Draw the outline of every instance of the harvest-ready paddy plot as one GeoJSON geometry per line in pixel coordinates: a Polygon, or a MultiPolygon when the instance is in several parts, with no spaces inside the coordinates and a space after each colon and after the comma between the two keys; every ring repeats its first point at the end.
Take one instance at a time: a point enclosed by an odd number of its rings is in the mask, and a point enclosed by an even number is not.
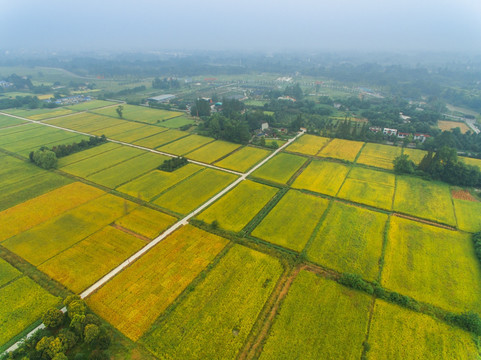
{"type": "Polygon", "coordinates": [[[18,334],[31,324],[39,319],[48,308],[55,306],[59,303],[61,299],[50,294],[27,276],[23,276],[1,287],[0,288],[0,297],[1,301],[0,312],[0,346],[4,345],[12,338],[18,334]]]}
{"type": "Polygon", "coordinates": [[[95,132],[102,134],[101,129],[105,129],[113,126],[120,125],[126,123],[126,121],[90,113],[80,113],[65,117],[57,118],[45,121],[46,123],[66,128],[91,134],[95,132]]]}
{"type": "Polygon", "coordinates": [[[91,100],[93,101],[88,101],[68,106],[65,108],[70,109],[76,111],[83,111],[88,110],[95,109],[107,106],[118,105],[118,103],[109,101],[99,100],[91,100]]]}
{"type": "Polygon", "coordinates": [[[331,139],[307,134],[303,134],[305,135],[299,137],[299,138],[286,148],[286,151],[294,152],[313,156],[317,154],[329,141],[331,139]]]}
{"type": "Polygon", "coordinates": [[[26,123],[27,121],[14,118],[3,115],[0,115],[0,129],[6,127],[14,126],[26,123]]]}
{"type": "Polygon", "coordinates": [[[456,221],[453,208],[449,186],[444,183],[422,180],[418,178],[406,176],[398,176],[397,181],[396,192],[394,202],[394,210],[407,214],[454,226],[456,226],[456,221]]]}
{"type": "Polygon", "coordinates": [[[479,358],[478,351],[471,334],[457,328],[449,326],[427,315],[411,311],[393,304],[388,303],[381,300],[376,300],[368,340],[371,349],[367,352],[367,359],[415,360],[420,359],[445,359],[474,360],[479,358]]]}
{"type": "Polygon", "coordinates": [[[246,180],[241,183],[204,211],[197,216],[198,219],[210,224],[216,220],[221,228],[232,231],[237,232],[243,229],[268,202],[277,192],[276,188],[246,180]]]}
{"type": "Polygon", "coordinates": [[[313,160],[306,168],[296,179],[292,185],[295,188],[304,189],[333,196],[336,195],[350,169],[351,168],[343,164],[333,162],[313,160]]]}
{"type": "Polygon", "coordinates": [[[389,210],[391,209],[395,190],[395,176],[390,173],[379,171],[358,167],[353,167],[337,196],[351,201],[389,210]]]}
{"type": "Polygon", "coordinates": [[[156,170],[150,172],[119,187],[117,190],[146,201],[150,201],[164,191],[204,168],[194,164],[188,164],[172,172],[167,172],[156,170]]]}
{"type": "Polygon", "coordinates": [[[177,219],[173,217],[155,210],[143,206],[137,208],[125,216],[122,217],[115,222],[116,226],[134,233],[145,237],[149,239],[153,239],[175,222],[177,219]]]}
{"type": "Polygon", "coordinates": [[[424,150],[405,148],[403,150],[403,154],[405,154],[409,156],[409,160],[412,160],[417,166],[421,162],[424,157],[428,152],[424,150]]]}
{"type": "Polygon", "coordinates": [[[412,297],[417,300],[429,303],[451,311],[461,312],[471,310],[481,313],[481,271],[475,255],[470,235],[420,223],[398,217],[392,216],[390,222],[382,276],[382,284],[387,288],[412,297]]]}
{"type": "Polygon", "coordinates": [[[401,154],[402,148],[394,146],[370,143],[367,143],[363,148],[356,163],[392,170],[393,168],[393,162],[395,158],[401,154]]]}
{"type": "Polygon", "coordinates": [[[109,136],[112,139],[130,143],[144,138],[158,134],[168,130],[168,129],[159,126],[141,125],[137,124],[136,123],[137,127],[131,130],[121,133],[109,136]]]}
{"type": "Polygon", "coordinates": [[[252,233],[252,235],[259,238],[284,247],[300,252],[304,248],[319,220],[328,206],[329,200],[300,192],[296,190],[289,190],[283,197],[255,229],[252,233]]]}
{"type": "Polygon", "coordinates": [[[458,199],[453,199],[456,216],[457,221],[459,229],[470,232],[476,232],[481,231],[481,202],[475,201],[466,200],[458,199]]]}
{"type": "Polygon", "coordinates": [[[162,207],[180,214],[186,214],[198,207],[235,180],[238,176],[228,173],[208,168],[193,175],[193,176],[178,184],[157,198],[153,203],[162,207]]]}
{"type": "Polygon", "coordinates": [[[106,284],[91,296],[87,298],[87,302],[91,309],[108,321],[132,340],[136,340],[146,331],[155,320],[216,256],[227,244],[227,240],[188,225],[186,225],[175,232],[161,242],[106,284]]]}
{"type": "Polygon", "coordinates": [[[442,120],[438,120],[438,128],[444,131],[449,131],[455,128],[460,128],[461,133],[464,134],[469,131],[471,131],[471,130],[467,125],[465,122],[448,121],[442,120]]]}
{"type": "Polygon", "coordinates": [[[345,160],[352,162],[355,160],[357,155],[365,143],[355,141],[340,139],[335,138],[330,142],[319,152],[318,156],[334,158],[338,159],[345,160]]]}
{"type": "Polygon", "coordinates": [[[176,155],[183,155],[196,149],[215,140],[211,138],[198,135],[192,135],[180,139],[159,148],[157,150],[176,155]]]}
{"type": "Polygon", "coordinates": [[[134,144],[149,148],[154,149],[163,145],[184,137],[188,136],[189,133],[181,131],[171,129],[171,130],[161,132],[161,133],[146,137],[139,140],[133,141],[134,144]]]}
{"type": "Polygon", "coordinates": [[[186,155],[187,158],[206,163],[212,163],[217,160],[229,154],[240,147],[242,145],[227,142],[219,140],[217,140],[187,154],[186,155]]]}
{"type": "MultiPolygon", "coordinates": [[[[185,114],[181,112],[170,111],[158,109],[148,108],[149,107],[130,105],[126,104],[122,104],[123,109],[122,112],[122,118],[151,124],[160,124],[164,120],[170,119],[179,116],[185,114]]],[[[117,107],[113,106],[113,107],[98,109],[94,110],[93,112],[98,114],[110,116],[118,118],[117,107]]]]}
{"type": "Polygon", "coordinates": [[[99,279],[108,272],[146,244],[146,241],[121,231],[110,226],[109,225],[55,256],[39,266],[39,269],[74,292],[79,293],[99,279]]]}
{"type": "Polygon", "coordinates": [[[246,146],[236,151],[230,155],[223,159],[215,163],[215,165],[225,168],[241,172],[245,172],[251,168],[256,164],[269,155],[271,152],[267,150],[246,146]]]}
{"type": "Polygon", "coordinates": [[[260,360],[299,359],[360,359],[368,324],[369,310],[372,299],[368,295],[344,287],[331,280],[327,280],[307,271],[301,271],[293,282],[278,314],[275,319],[260,356],[260,360]]]}
{"type": "Polygon", "coordinates": [[[362,208],[334,201],[315,236],[307,249],[307,256],[312,261],[343,273],[356,273],[370,280],[376,280],[379,272],[379,260],[381,256],[384,237],[384,232],[388,216],[385,214],[372,211],[362,208]]]}
{"type": "Polygon", "coordinates": [[[266,255],[244,247],[237,245],[232,248],[208,274],[206,278],[169,314],[153,325],[152,329],[141,339],[142,343],[157,356],[164,359],[233,359],[240,350],[251,330],[259,314],[282,272],[282,268],[277,260],[266,255]]]}
{"type": "Polygon", "coordinates": [[[252,173],[252,176],[255,177],[270,181],[286,184],[289,180],[301,167],[307,160],[306,158],[296,155],[285,153],[279,153],[258,169],[252,173]]]}

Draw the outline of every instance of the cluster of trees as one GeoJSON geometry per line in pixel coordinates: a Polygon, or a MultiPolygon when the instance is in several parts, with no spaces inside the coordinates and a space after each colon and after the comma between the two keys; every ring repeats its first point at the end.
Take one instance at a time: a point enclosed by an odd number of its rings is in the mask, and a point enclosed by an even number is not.
{"type": "Polygon", "coordinates": [[[52,151],[45,147],[43,147],[35,151],[30,152],[29,157],[30,161],[34,163],[38,166],[45,169],[51,169],[57,167],[58,161],[56,154],[52,151]]]}
{"type": "Polygon", "coordinates": [[[164,77],[163,79],[156,77],[152,82],[152,87],[155,89],[176,89],[180,88],[180,81],[174,78],[168,78],[164,77]]]}
{"type": "Polygon", "coordinates": [[[247,122],[240,117],[229,118],[219,113],[216,113],[204,121],[199,127],[199,133],[204,135],[237,143],[244,144],[248,143],[251,137],[247,122]]]}
{"type": "Polygon", "coordinates": [[[168,172],[172,172],[179,168],[184,166],[188,164],[188,160],[184,157],[173,157],[175,158],[168,159],[163,162],[158,168],[160,170],[168,172]]]}
{"type": "Polygon", "coordinates": [[[54,103],[47,103],[40,100],[35,96],[18,96],[13,99],[9,98],[4,98],[0,99],[0,109],[15,108],[26,108],[30,109],[43,108],[54,108],[58,106],[54,103]]]}
{"type": "Polygon", "coordinates": [[[203,117],[210,116],[211,112],[210,104],[209,101],[202,99],[197,99],[194,104],[194,105],[191,106],[191,108],[190,112],[192,116],[203,117]]]}
{"type": "Polygon", "coordinates": [[[1,360],[15,360],[19,359],[42,360],[67,360],[69,355],[76,360],[106,360],[110,358],[107,351],[111,343],[112,339],[109,329],[103,324],[98,317],[90,313],[84,301],[77,295],[71,295],[64,300],[64,304],[67,308],[66,314],[56,308],[49,309],[43,314],[42,321],[46,328],[39,331],[29,338],[16,350],[4,356],[1,360]]]}

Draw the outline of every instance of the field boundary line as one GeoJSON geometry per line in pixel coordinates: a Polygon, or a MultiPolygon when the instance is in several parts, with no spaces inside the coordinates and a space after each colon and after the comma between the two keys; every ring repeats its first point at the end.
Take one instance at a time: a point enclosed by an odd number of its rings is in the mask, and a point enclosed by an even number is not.
{"type": "Polygon", "coordinates": [[[8,126],[4,127],[1,127],[0,130],[1,131],[4,129],[12,128],[16,127],[25,126],[23,125],[28,125],[31,123],[25,122],[24,123],[13,125],[8,126]]]}
{"type": "Polygon", "coordinates": [[[309,249],[312,243],[316,237],[324,221],[331,209],[335,200],[333,199],[329,199],[329,203],[328,205],[319,219],[303,249],[300,253],[301,254],[307,258],[307,252],[309,249]]]}
{"type": "Polygon", "coordinates": [[[301,166],[289,179],[286,183],[287,186],[291,187],[291,186],[302,172],[308,167],[311,162],[312,162],[313,158],[304,156],[301,156],[307,159],[306,160],[301,166]]]}
{"type": "Polygon", "coordinates": [[[415,221],[429,225],[445,229],[453,231],[457,231],[459,230],[455,227],[447,224],[440,223],[427,219],[421,218],[398,212],[393,212],[392,215],[395,216],[406,219],[410,220],[415,221]]]}

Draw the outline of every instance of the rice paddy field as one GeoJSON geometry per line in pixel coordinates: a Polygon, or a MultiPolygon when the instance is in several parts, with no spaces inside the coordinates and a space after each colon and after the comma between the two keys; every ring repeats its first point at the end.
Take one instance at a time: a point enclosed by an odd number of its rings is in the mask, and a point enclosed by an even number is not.
{"type": "Polygon", "coordinates": [[[343,164],[333,162],[313,160],[294,181],[292,187],[300,189],[304,189],[332,196],[336,195],[350,170],[350,167],[343,164]]]}
{"type": "Polygon", "coordinates": [[[66,106],[66,108],[71,110],[78,111],[82,111],[95,109],[103,107],[110,106],[118,105],[117,103],[109,101],[99,100],[92,100],[72,105],[66,106]]]}
{"type": "Polygon", "coordinates": [[[357,163],[391,170],[393,169],[393,162],[395,158],[401,154],[402,148],[393,146],[378,144],[370,143],[366,143],[361,152],[358,159],[357,158],[357,163]]]}
{"type": "Polygon", "coordinates": [[[250,332],[259,314],[282,272],[282,268],[278,261],[266,255],[244,247],[237,245],[232,248],[208,274],[204,280],[171,312],[154,324],[151,330],[141,339],[142,343],[158,357],[164,359],[233,359],[241,348],[250,332]]]}
{"type": "Polygon", "coordinates": [[[169,128],[179,128],[183,126],[195,124],[195,120],[189,118],[185,116],[177,116],[177,117],[162,121],[159,125],[169,128]]]}
{"type": "Polygon", "coordinates": [[[263,149],[256,148],[248,146],[245,146],[234,152],[230,155],[224,158],[219,161],[215,162],[215,165],[221,167],[232,170],[242,172],[246,172],[256,164],[268,156],[271,152],[267,150],[263,149]]]}
{"type": "Polygon", "coordinates": [[[227,244],[227,240],[190,226],[186,225],[175,232],[148,252],[87,299],[88,305],[98,314],[107,320],[129,338],[137,340],[145,333],[155,320],[216,256],[227,244]]]}
{"type": "Polygon", "coordinates": [[[362,351],[362,346],[368,326],[369,310],[372,299],[368,295],[348,289],[332,281],[324,279],[310,272],[301,271],[292,284],[280,310],[275,319],[259,358],[263,360],[272,359],[360,359],[362,351]]]}
{"type": "Polygon", "coordinates": [[[187,153],[199,148],[213,141],[215,139],[197,135],[190,135],[158,148],[157,150],[176,155],[184,155],[187,153]]]}
{"type": "Polygon", "coordinates": [[[460,128],[461,133],[464,134],[469,131],[471,131],[471,130],[467,125],[465,122],[439,120],[438,123],[438,128],[442,130],[443,131],[449,131],[455,128],[460,128]]]}
{"type": "Polygon", "coordinates": [[[21,275],[22,275],[22,273],[6,261],[1,258],[0,259],[0,288],[6,284],[10,282],[21,275]]]}
{"type": "Polygon", "coordinates": [[[126,230],[130,233],[138,234],[148,239],[153,239],[177,221],[177,219],[171,216],[149,208],[142,206],[135,209],[131,212],[115,221],[116,227],[120,226],[122,230],[126,230]]]}
{"type": "Polygon", "coordinates": [[[226,156],[240,147],[242,145],[227,142],[219,140],[217,140],[203,146],[200,148],[186,154],[186,157],[190,159],[206,163],[212,163],[226,156]]]}
{"type": "Polygon", "coordinates": [[[353,273],[361,275],[364,279],[376,280],[380,270],[379,261],[381,257],[384,239],[384,232],[388,218],[386,214],[342,203],[334,200],[306,252],[308,259],[319,264],[336,270],[342,273],[353,273]]]}
{"type": "Polygon", "coordinates": [[[396,191],[393,208],[396,211],[441,223],[456,226],[456,221],[450,190],[448,185],[443,183],[428,181],[412,177],[402,176],[397,177],[396,191]]]}
{"type": "Polygon", "coordinates": [[[390,359],[394,360],[417,359],[452,359],[473,360],[479,358],[479,353],[471,334],[445,324],[429,316],[408,310],[381,300],[376,300],[370,329],[368,342],[371,348],[367,353],[367,359],[390,359]]]}
{"type": "MultiPolygon", "coordinates": [[[[185,113],[180,112],[170,111],[139,106],[124,104],[122,104],[123,109],[122,114],[122,118],[128,120],[132,120],[146,123],[151,124],[160,124],[162,121],[180,116],[185,113]]],[[[102,115],[110,116],[115,118],[119,118],[116,109],[118,108],[115,106],[112,107],[97,109],[92,112],[102,115]]]]}
{"type": "Polygon", "coordinates": [[[481,202],[459,199],[453,199],[456,216],[457,221],[459,229],[470,232],[477,232],[481,231],[481,202]]]}
{"type": "Polygon", "coordinates": [[[284,184],[286,184],[291,178],[303,165],[307,160],[306,158],[300,156],[287,153],[279,153],[258,169],[253,172],[252,176],[266,180],[284,184]]]}
{"type": "Polygon", "coordinates": [[[356,141],[347,140],[341,139],[334,139],[326,145],[318,154],[318,156],[338,159],[353,162],[356,158],[364,143],[356,141]]]}
{"type": "Polygon", "coordinates": [[[294,142],[286,148],[287,151],[309,155],[314,156],[328,143],[330,139],[307,134],[300,137],[294,142]]]}
{"type": "Polygon", "coordinates": [[[241,231],[268,202],[277,192],[276,188],[246,180],[242,182],[216,202],[198,215],[196,218],[210,224],[216,220],[221,228],[235,232],[241,231]]]}
{"type": "Polygon", "coordinates": [[[478,159],[466,157],[460,157],[466,164],[478,167],[481,171],[481,159],[478,159]]]}
{"type": "Polygon", "coordinates": [[[157,148],[163,145],[174,141],[181,138],[185,137],[189,135],[189,133],[171,129],[167,131],[163,131],[160,133],[143,138],[142,139],[133,141],[134,144],[153,149],[157,148]]]}
{"type": "Polygon", "coordinates": [[[77,113],[70,116],[58,118],[47,120],[44,122],[46,123],[66,128],[74,130],[88,133],[92,134],[96,133],[102,135],[102,129],[106,129],[114,126],[121,125],[126,123],[126,121],[90,113],[77,113]]]}
{"type": "Polygon", "coordinates": [[[283,197],[255,229],[252,233],[253,236],[298,252],[302,251],[329,203],[327,199],[322,198],[300,192],[296,190],[289,190],[283,197]],[[296,214],[294,222],[293,220],[293,214],[296,214]]]}
{"type": "Polygon", "coordinates": [[[424,150],[405,148],[403,150],[403,154],[404,154],[408,155],[410,160],[414,161],[414,162],[417,166],[421,162],[424,157],[428,152],[424,150]]]}
{"type": "Polygon", "coordinates": [[[15,126],[27,123],[27,121],[26,120],[22,120],[10,117],[4,115],[0,115],[0,129],[2,128],[15,126]]]}
{"type": "Polygon", "coordinates": [[[382,285],[389,289],[412,297],[417,300],[438,306],[451,311],[461,312],[470,310],[481,314],[481,300],[479,296],[481,289],[481,268],[474,254],[474,250],[469,234],[454,231],[428,225],[395,216],[391,216],[382,275],[382,285]]]}
{"type": "Polygon", "coordinates": [[[68,109],[62,108],[55,108],[51,109],[47,108],[42,108],[40,109],[15,109],[3,110],[7,113],[18,116],[26,118],[33,120],[42,120],[55,117],[66,115],[73,113],[73,111],[68,109]]]}

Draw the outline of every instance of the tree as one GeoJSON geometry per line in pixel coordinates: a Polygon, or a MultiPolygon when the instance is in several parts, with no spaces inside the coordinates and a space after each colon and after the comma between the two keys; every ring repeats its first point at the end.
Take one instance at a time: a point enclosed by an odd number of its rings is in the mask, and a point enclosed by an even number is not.
{"type": "Polygon", "coordinates": [[[393,163],[394,165],[394,172],[397,174],[410,174],[414,173],[415,167],[415,165],[413,161],[408,158],[410,157],[406,154],[402,154],[394,159],[393,163]]]}
{"type": "Polygon", "coordinates": [[[123,116],[123,107],[124,106],[120,105],[116,108],[116,111],[120,119],[121,118],[122,120],[123,116]]]}
{"type": "Polygon", "coordinates": [[[57,168],[58,160],[55,153],[53,151],[44,149],[38,149],[40,150],[36,150],[32,155],[31,158],[35,164],[45,169],[57,168]]]}
{"type": "Polygon", "coordinates": [[[191,108],[191,115],[199,117],[204,116],[210,116],[210,103],[207,101],[199,98],[191,108]]]}
{"type": "Polygon", "coordinates": [[[68,357],[62,352],[58,353],[51,359],[54,360],[68,360],[68,357]]]}
{"type": "Polygon", "coordinates": [[[86,306],[84,301],[82,300],[72,300],[67,306],[67,312],[70,319],[72,319],[76,315],[85,315],[86,310],[86,306]]]}
{"type": "Polygon", "coordinates": [[[64,313],[60,310],[55,308],[49,308],[44,314],[42,318],[43,324],[48,328],[54,328],[60,325],[61,324],[64,317],[64,313]]]}
{"type": "Polygon", "coordinates": [[[84,333],[84,341],[88,344],[90,344],[98,338],[100,331],[98,326],[94,324],[89,324],[85,326],[84,333]]]}

